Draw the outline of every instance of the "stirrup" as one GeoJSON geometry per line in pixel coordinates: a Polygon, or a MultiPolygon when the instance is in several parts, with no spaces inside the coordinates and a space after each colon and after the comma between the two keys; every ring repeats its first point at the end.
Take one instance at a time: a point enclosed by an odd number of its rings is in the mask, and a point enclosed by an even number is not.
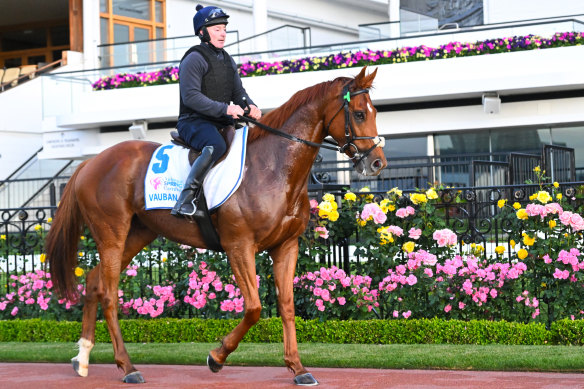
{"type": "Polygon", "coordinates": [[[188,216],[186,217],[191,217],[195,214],[197,210],[196,200],[194,197],[193,200],[190,202],[185,203],[180,206],[176,213],[177,215],[188,216]],[[192,206],[192,211],[188,212],[185,208],[187,207],[191,208],[189,207],[192,206]]]}

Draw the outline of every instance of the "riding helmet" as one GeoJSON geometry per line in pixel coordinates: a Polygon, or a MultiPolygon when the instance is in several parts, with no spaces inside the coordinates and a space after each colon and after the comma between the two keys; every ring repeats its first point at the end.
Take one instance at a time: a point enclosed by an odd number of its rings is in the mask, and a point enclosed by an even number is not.
{"type": "Polygon", "coordinates": [[[196,8],[197,12],[193,18],[193,25],[195,34],[198,35],[201,28],[208,26],[219,24],[227,24],[229,16],[220,8],[214,6],[210,6],[204,7],[199,4],[196,8]]]}

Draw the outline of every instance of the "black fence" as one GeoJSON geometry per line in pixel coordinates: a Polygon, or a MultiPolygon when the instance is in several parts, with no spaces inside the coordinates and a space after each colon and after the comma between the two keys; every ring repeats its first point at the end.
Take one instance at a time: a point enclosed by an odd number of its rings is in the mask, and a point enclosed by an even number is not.
{"type": "Polygon", "coordinates": [[[404,190],[415,188],[427,188],[438,183],[446,186],[463,187],[522,185],[529,180],[536,182],[535,166],[539,166],[552,181],[565,182],[573,182],[584,179],[582,169],[575,168],[575,158],[574,149],[555,145],[543,145],[541,150],[530,153],[490,153],[460,154],[395,158],[388,157],[388,166],[376,177],[362,177],[354,171],[351,160],[327,160],[321,154],[317,157],[312,170],[316,181],[326,184],[346,185],[355,188],[368,187],[373,191],[386,191],[394,187],[404,190]]]}
{"type": "MultiPolygon", "coordinates": [[[[459,242],[480,244],[489,251],[500,245],[509,245],[510,226],[495,216],[502,210],[497,206],[498,200],[505,199],[510,203],[517,202],[523,204],[530,202],[529,197],[541,188],[537,185],[514,185],[512,186],[452,188],[438,190],[439,200],[436,204],[436,209],[440,210],[449,228],[456,233],[459,242]]],[[[0,290],[10,290],[10,277],[14,275],[18,276],[43,267],[43,252],[44,240],[57,207],[37,207],[35,208],[9,209],[1,210],[0,231],[0,290]]],[[[367,259],[354,254],[352,248],[359,237],[356,227],[354,231],[348,231],[345,237],[327,241],[329,248],[327,253],[313,259],[325,266],[336,266],[350,273],[353,264],[367,259]]],[[[161,268],[172,266],[172,260],[162,266],[169,253],[168,241],[160,237],[148,247],[148,260],[140,264],[149,268],[149,274],[152,282],[160,282],[162,277],[161,268]]],[[[577,208],[582,205],[583,199],[584,182],[561,183],[557,191],[561,191],[565,201],[577,208]]],[[[95,244],[89,239],[80,241],[80,252],[86,264],[96,264],[98,259],[95,244]]],[[[329,187],[321,186],[311,186],[310,196],[319,201],[324,193],[331,193],[340,198],[346,193],[337,186],[329,187]]],[[[387,193],[379,192],[371,192],[379,202],[387,193]]],[[[404,190],[403,205],[408,204],[407,191],[404,190]]],[[[166,271],[164,277],[174,272],[166,271]]],[[[402,229],[407,230],[408,226],[404,225],[402,229]]]]}

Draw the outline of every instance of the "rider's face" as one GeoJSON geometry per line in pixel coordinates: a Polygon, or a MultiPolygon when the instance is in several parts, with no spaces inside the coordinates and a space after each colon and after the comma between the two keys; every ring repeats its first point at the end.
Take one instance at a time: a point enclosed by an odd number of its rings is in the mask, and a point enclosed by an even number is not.
{"type": "Polygon", "coordinates": [[[219,24],[218,25],[214,25],[207,27],[208,32],[210,37],[210,43],[217,48],[223,48],[225,44],[226,34],[226,24],[219,24]]]}

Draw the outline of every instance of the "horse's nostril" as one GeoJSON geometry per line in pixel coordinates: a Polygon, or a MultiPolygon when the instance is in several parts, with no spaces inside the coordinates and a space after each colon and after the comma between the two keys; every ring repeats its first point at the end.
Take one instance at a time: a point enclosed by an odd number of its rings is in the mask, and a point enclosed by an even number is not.
{"type": "Polygon", "coordinates": [[[381,168],[382,164],[380,159],[376,159],[371,165],[374,171],[375,170],[379,170],[381,168]]]}

